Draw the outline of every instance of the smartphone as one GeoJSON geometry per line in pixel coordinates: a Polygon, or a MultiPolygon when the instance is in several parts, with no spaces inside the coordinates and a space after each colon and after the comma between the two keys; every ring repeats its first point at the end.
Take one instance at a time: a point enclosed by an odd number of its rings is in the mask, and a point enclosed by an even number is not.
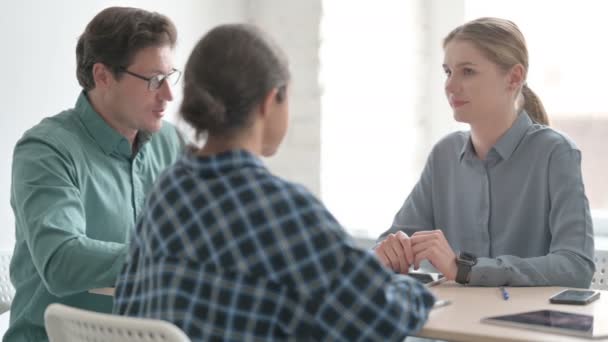
{"type": "Polygon", "coordinates": [[[432,308],[433,309],[435,309],[443,307],[451,304],[451,301],[447,300],[436,300],[432,308]]]}
{"type": "Polygon", "coordinates": [[[445,279],[443,275],[444,274],[436,273],[414,272],[409,272],[407,275],[425,284],[425,286],[430,287],[438,284],[444,281],[445,279]]]}
{"type": "Polygon", "coordinates": [[[550,297],[550,303],[557,304],[561,304],[584,305],[590,303],[596,300],[600,297],[600,292],[591,290],[575,290],[569,289],[560,292],[550,297]]]}

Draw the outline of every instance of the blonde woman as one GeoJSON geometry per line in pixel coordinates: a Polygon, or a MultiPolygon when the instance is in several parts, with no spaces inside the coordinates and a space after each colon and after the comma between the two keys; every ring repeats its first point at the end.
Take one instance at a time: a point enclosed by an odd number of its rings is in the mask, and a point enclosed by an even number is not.
{"type": "Polygon", "coordinates": [[[581,152],[568,137],[550,128],[547,116],[541,102],[526,83],[528,71],[528,54],[524,37],[514,22],[497,18],[479,18],[456,28],[444,39],[445,93],[457,121],[470,124],[470,131],[451,133],[434,146],[420,179],[395,217],[391,229],[383,234],[374,251],[385,265],[400,273],[406,273],[412,264],[416,269],[425,258],[449,279],[464,284],[484,286],[554,286],[588,287],[594,270],[593,255],[594,249],[593,232],[589,208],[581,175],[581,152]]]}

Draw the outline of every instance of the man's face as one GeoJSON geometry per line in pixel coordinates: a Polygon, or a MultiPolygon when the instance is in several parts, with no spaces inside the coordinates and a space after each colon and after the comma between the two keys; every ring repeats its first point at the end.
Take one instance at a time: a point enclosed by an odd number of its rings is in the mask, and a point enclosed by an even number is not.
{"type": "MultiPolygon", "coordinates": [[[[168,102],[173,100],[171,85],[166,79],[158,89],[149,89],[147,81],[124,72],[110,86],[106,95],[106,102],[111,111],[111,115],[120,132],[126,134],[136,131],[158,132],[162,125],[162,120],[168,102]]],[[[150,47],[140,50],[135,56],[132,64],[126,67],[126,71],[148,78],[160,75],[166,75],[172,72],[173,68],[172,50],[168,45],[158,47],[150,47]]]]}

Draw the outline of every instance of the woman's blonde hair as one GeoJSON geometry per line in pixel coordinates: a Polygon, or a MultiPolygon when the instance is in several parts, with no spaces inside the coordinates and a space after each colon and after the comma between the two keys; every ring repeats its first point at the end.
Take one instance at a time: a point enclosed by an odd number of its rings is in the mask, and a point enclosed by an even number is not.
{"type": "MultiPolygon", "coordinates": [[[[444,49],[448,43],[454,40],[463,40],[468,41],[475,45],[488,59],[497,65],[502,69],[507,71],[517,64],[521,64],[524,69],[524,81],[527,77],[528,67],[528,53],[524,36],[519,29],[516,24],[508,20],[498,18],[484,17],[466,23],[452,30],[443,40],[444,49]]],[[[525,81],[520,91],[524,101],[518,100],[518,102],[523,102],[518,109],[522,108],[526,111],[533,121],[545,125],[549,125],[549,121],[543,105],[541,101],[535,93],[528,87],[525,81]]]]}

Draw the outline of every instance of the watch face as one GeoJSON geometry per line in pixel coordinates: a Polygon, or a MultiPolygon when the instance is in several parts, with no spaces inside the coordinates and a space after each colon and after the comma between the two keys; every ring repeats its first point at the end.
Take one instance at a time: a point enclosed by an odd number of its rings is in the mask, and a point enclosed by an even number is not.
{"type": "Polygon", "coordinates": [[[477,262],[477,258],[474,254],[466,252],[460,252],[460,253],[458,257],[458,261],[464,264],[473,265],[475,265],[477,262]]]}

